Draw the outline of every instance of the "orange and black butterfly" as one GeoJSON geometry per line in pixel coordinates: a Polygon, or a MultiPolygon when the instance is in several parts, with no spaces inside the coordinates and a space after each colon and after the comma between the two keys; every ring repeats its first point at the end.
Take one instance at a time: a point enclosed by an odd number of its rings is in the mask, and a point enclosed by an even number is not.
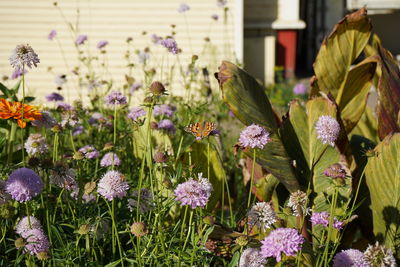
{"type": "Polygon", "coordinates": [[[202,124],[198,122],[197,123],[191,124],[186,127],[185,126],[185,131],[193,134],[196,138],[196,140],[200,140],[210,135],[216,128],[216,127],[215,123],[209,122],[205,122],[202,124]]]}

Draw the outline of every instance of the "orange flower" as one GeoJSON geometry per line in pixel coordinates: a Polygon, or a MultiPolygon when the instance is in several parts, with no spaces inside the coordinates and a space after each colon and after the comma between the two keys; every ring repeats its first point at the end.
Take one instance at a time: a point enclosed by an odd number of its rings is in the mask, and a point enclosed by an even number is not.
{"type": "Polygon", "coordinates": [[[37,110],[32,106],[18,102],[10,102],[5,99],[1,98],[0,99],[0,118],[3,119],[7,119],[11,118],[16,119],[18,124],[21,128],[25,128],[26,126],[26,120],[32,121],[35,120],[40,119],[42,116],[41,112],[37,110]],[[23,115],[22,113],[23,110],[23,115]]]}

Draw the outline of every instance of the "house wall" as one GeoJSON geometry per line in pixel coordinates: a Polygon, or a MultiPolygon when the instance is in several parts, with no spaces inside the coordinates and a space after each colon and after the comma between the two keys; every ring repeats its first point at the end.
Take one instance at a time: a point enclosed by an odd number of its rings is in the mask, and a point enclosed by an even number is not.
{"type": "MultiPolygon", "coordinates": [[[[13,71],[7,60],[17,44],[29,43],[39,55],[41,62],[37,68],[30,70],[26,76],[27,92],[36,96],[39,101],[44,101],[44,96],[56,90],[54,78],[58,74],[67,74],[68,84],[64,86],[63,93],[68,100],[76,99],[87,94],[86,86],[79,83],[78,79],[70,71],[78,65],[82,72],[86,72],[85,66],[78,62],[78,52],[73,42],[78,34],[88,34],[88,42],[79,48],[86,54],[100,58],[93,62],[93,69],[101,79],[113,80],[113,89],[120,89],[125,80],[124,75],[128,73],[124,56],[127,49],[126,37],[133,37],[133,50],[149,47],[151,55],[147,67],[156,69],[156,79],[166,81],[166,69],[175,65],[175,71],[168,89],[174,94],[184,94],[182,76],[178,70],[181,65],[184,71],[194,54],[199,56],[199,68],[207,66],[211,74],[217,71],[217,67],[223,59],[234,60],[234,28],[235,0],[228,0],[228,11],[217,6],[216,0],[195,0],[185,1],[192,8],[182,15],[176,11],[183,0],[116,0],[110,1],[102,0],[58,1],[57,8],[53,4],[54,0],[37,0],[33,1],[15,0],[1,0],[0,5],[0,75],[10,76],[13,71]],[[176,33],[176,41],[183,52],[178,57],[168,54],[165,48],[151,44],[150,33],[165,36],[170,35],[173,29],[176,33]],[[99,40],[108,40],[109,44],[105,55],[99,53],[95,46],[99,40]],[[53,29],[58,30],[57,39],[49,42],[47,35],[53,29]],[[218,22],[211,19],[212,13],[219,16],[218,22]],[[75,30],[71,31],[67,23],[71,23],[75,30]],[[204,41],[204,37],[209,37],[211,42],[204,41]],[[102,62],[106,65],[106,69],[101,67],[102,62]],[[175,24],[176,28],[172,29],[170,24],[175,24]]],[[[132,59],[136,66],[132,72],[136,81],[143,82],[143,70],[135,55],[132,59]]],[[[214,77],[210,77],[214,84],[213,89],[218,90],[214,77]]],[[[2,81],[11,86],[15,81],[2,81]]]]}

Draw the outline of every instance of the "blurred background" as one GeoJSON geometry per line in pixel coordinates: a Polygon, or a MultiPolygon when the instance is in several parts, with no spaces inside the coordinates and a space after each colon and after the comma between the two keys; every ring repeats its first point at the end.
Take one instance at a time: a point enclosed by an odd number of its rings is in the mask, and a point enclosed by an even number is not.
{"type": "Polygon", "coordinates": [[[96,86],[108,86],[117,89],[129,86],[127,75],[133,78],[135,83],[146,84],[143,77],[152,71],[153,79],[165,82],[170,92],[179,95],[183,90],[183,77],[190,67],[193,55],[198,55],[197,70],[203,79],[209,79],[213,89],[217,87],[213,74],[222,60],[228,60],[241,65],[251,74],[267,86],[286,81],[292,86],[299,80],[307,86],[307,78],[312,75],[312,65],[320,45],[332,28],[344,15],[366,5],[373,25],[373,30],[381,38],[383,45],[395,55],[400,54],[400,41],[396,33],[396,26],[400,24],[400,0],[321,0],[317,1],[295,0],[189,0],[184,3],[180,0],[93,0],[65,1],[37,0],[33,1],[15,0],[0,0],[0,72],[4,83],[13,84],[13,71],[8,59],[16,45],[26,43],[31,45],[41,60],[39,67],[28,71],[26,76],[28,93],[38,96],[38,101],[44,101],[43,96],[60,87],[59,77],[65,77],[67,82],[62,85],[67,100],[85,97],[84,90],[96,86]],[[173,56],[155,40],[157,36],[163,38],[174,37],[181,52],[173,56]],[[103,49],[96,48],[100,40],[109,42],[103,49]],[[83,44],[77,44],[78,36],[87,36],[83,44]],[[52,30],[55,37],[48,36],[52,30]],[[182,9],[182,3],[188,7],[182,9]]]}

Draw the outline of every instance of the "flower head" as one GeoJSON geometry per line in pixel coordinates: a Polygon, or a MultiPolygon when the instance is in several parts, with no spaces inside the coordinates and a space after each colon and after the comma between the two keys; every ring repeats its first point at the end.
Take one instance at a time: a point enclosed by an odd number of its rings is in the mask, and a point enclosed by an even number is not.
{"type": "Polygon", "coordinates": [[[146,116],[146,112],[143,108],[139,107],[135,107],[130,110],[130,111],[127,115],[128,118],[135,122],[141,117],[146,116]]]}
{"type": "Polygon", "coordinates": [[[294,86],[293,91],[293,93],[297,95],[302,95],[306,94],[307,90],[306,86],[302,83],[298,83],[294,86]]]}
{"type": "Polygon", "coordinates": [[[126,194],[129,188],[129,186],[125,179],[125,176],[120,173],[120,172],[112,170],[111,170],[107,172],[106,172],[103,176],[98,183],[98,188],[97,192],[105,198],[110,201],[111,201],[115,198],[123,198],[126,194]]]}
{"type": "Polygon", "coordinates": [[[20,220],[16,227],[16,233],[20,235],[22,235],[27,231],[28,231],[32,229],[42,229],[42,226],[40,222],[36,217],[32,216],[29,217],[29,221],[27,216],[26,216],[20,220]]]}
{"type": "Polygon", "coordinates": [[[367,249],[365,250],[364,255],[366,259],[371,265],[373,267],[385,267],[383,266],[392,267],[397,267],[396,259],[395,258],[391,249],[388,248],[383,245],[380,245],[379,242],[376,242],[375,245],[369,245],[367,249]]]}
{"type": "Polygon", "coordinates": [[[25,45],[18,45],[14,50],[12,55],[11,55],[9,59],[11,66],[15,68],[16,69],[23,70],[25,65],[29,67],[31,69],[33,64],[36,68],[38,63],[40,63],[40,58],[39,60],[38,56],[32,48],[32,47],[27,44],[25,45]]]}
{"type": "Polygon", "coordinates": [[[26,240],[26,244],[24,250],[24,251],[29,253],[32,255],[36,255],[42,252],[47,252],[49,249],[50,245],[47,237],[43,230],[39,229],[35,228],[37,229],[32,229],[27,231],[20,235],[26,240]]]}
{"type": "Polygon", "coordinates": [[[56,37],[57,33],[56,30],[51,30],[49,34],[48,35],[48,40],[52,40],[56,37]]]}
{"type": "Polygon", "coordinates": [[[13,171],[6,182],[6,191],[10,194],[13,199],[19,202],[25,202],[30,200],[41,193],[43,189],[43,183],[41,179],[33,170],[26,168],[20,168],[13,171]]]}
{"type": "MultiPolygon", "coordinates": [[[[329,213],[324,211],[325,212],[313,212],[311,217],[310,220],[313,226],[320,224],[326,227],[330,226],[329,225],[330,217],[329,213]]],[[[340,221],[335,217],[334,218],[332,227],[339,230],[343,227],[344,223],[340,221]]]]}
{"type": "Polygon", "coordinates": [[[105,40],[102,40],[98,42],[97,47],[98,49],[102,49],[103,48],[109,44],[109,42],[105,40]]]}
{"type": "Polygon", "coordinates": [[[55,92],[52,93],[46,96],[47,101],[51,102],[52,101],[63,101],[64,99],[64,97],[62,95],[55,92]]]}
{"type": "Polygon", "coordinates": [[[116,91],[113,91],[105,97],[104,100],[107,105],[122,105],[127,104],[127,101],[125,96],[120,92],[116,91]]]}
{"type": "Polygon", "coordinates": [[[23,104],[19,102],[10,102],[5,99],[1,98],[0,99],[0,118],[3,119],[7,119],[11,118],[16,119],[18,124],[21,128],[25,128],[26,126],[26,121],[32,121],[40,119],[42,117],[42,113],[34,108],[35,107],[25,104],[23,104]]]}
{"type": "Polygon", "coordinates": [[[115,153],[109,152],[110,153],[106,153],[101,160],[100,165],[102,167],[106,167],[114,165],[114,166],[118,166],[122,163],[121,162],[119,158],[115,153]]]}
{"type": "Polygon", "coordinates": [[[176,196],[176,200],[180,202],[181,206],[186,205],[190,205],[193,210],[197,207],[205,207],[209,199],[212,190],[212,186],[208,179],[200,177],[198,181],[191,179],[185,182],[178,185],[174,192],[175,196],[176,196]]]}
{"type": "Polygon", "coordinates": [[[371,267],[367,260],[362,252],[356,249],[347,249],[349,250],[344,250],[337,254],[335,256],[333,260],[333,267],[371,267]]]}
{"type": "Polygon", "coordinates": [[[168,38],[161,40],[160,43],[163,46],[168,49],[168,51],[172,53],[174,55],[178,54],[178,49],[176,41],[172,38],[168,38]]]}
{"type": "Polygon", "coordinates": [[[100,155],[100,153],[94,148],[95,147],[91,145],[87,145],[77,150],[80,152],[84,154],[85,158],[90,159],[94,159],[99,157],[100,155]]]}
{"type": "Polygon", "coordinates": [[[81,45],[85,43],[84,42],[88,39],[87,35],[79,35],[76,40],[75,42],[77,45],[81,45]]]}
{"type": "Polygon", "coordinates": [[[261,267],[265,266],[263,264],[265,261],[265,259],[261,256],[260,249],[252,248],[248,248],[244,250],[240,258],[239,265],[239,267],[261,267]]]}
{"type": "Polygon", "coordinates": [[[72,129],[72,135],[75,136],[79,135],[83,133],[85,129],[84,126],[80,125],[77,126],[72,129]]]}
{"type": "Polygon", "coordinates": [[[76,171],[68,166],[68,165],[61,163],[57,163],[54,167],[50,172],[50,176],[49,177],[50,183],[67,190],[70,191],[76,190],[78,187],[77,183],[75,179],[76,175],[76,171]]]}
{"type": "Polygon", "coordinates": [[[168,119],[163,119],[165,120],[161,120],[157,125],[157,127],[158,129],[166,131],[166,132],[174,134],[176,131],[176,129],[173,122],[172,121],[168,119]]]}
{"type": "Polygon", "coordinates": [[[46,111],[42,111],[40,112],[42,116],[39,119],[32,121],[32,125],[36,127],[43,127],[49,129],[56,125],[57,123],[57,122],[53,117],[51,113],[46,111]]]}
{"type": "Polygon", "coordinates": [[[154,108],[153,113],[155,116],[164,115],[168,117],[171,117],[174,113],[176,109],[174,106],[171,106],[167,104],[162,104],[160,105],[156,105],[154,108]]]}
{"type": "Polygon", "coordinates": [[[37,133],[33,134],[30,134],[27,140],[24,145],[25,148],[27,152],[30,156],[33,156],[43,154],[47,152],[48,150],[48,146],[46,142],[46,140],[41,134],[37,133]]]}
{"type": "Polygon", "coordinates": [[[61,121],[61,125],[63,128],[74,127],[79,123],[79,117],[77,113],[73,110],[65,110],[61,115],[62,120],[61,121]]]}
{"type": "Polygon", "coordinates": [[[59,109],[65,111],[72,111],[73,109],[73,108],[70,104],[62,102],[58,102],[57,105],[57,109],[59,109]]]}
{"type": "Polygon", "coordinates": [[[150,36],[151,40],[154,44],[158,44],[157,45],[161,43],[162,37],[161,37],[156,34],[151,34],[150,36]]]}
{"type": "Polygon", "coordinates": [[[239,141],[240,146],[247,148],[248,147],[254,148],[259,147],[257,148],[263,149],[266,144],[270,141],[269,133],[262,127],[258,125],[254,124],[252,124],[244,129],[240,134],[239,141]]]}
{"type": "Polygon", "coordinates": [[[221,8],[224,8],[227,4],[227,0],[217,0],[217,6],[221,8]]]}
{"type": "Polygon", "coordinates": [[[299,213],[299,209],[302,211],[303,215],[309,214],[308,213],[308,208],[306,207],[307,203],[307,196],[305,192],[299,190],[290,194],[289,200],[287,206],[292,209],[293,215],[297,216],[301,215],[299,213]]]}
{"type": "Polygon", "coordinates": [[[129,90],[131,94],[133,93],[142,87],[142,84],[140,83],[133,83],[130,88],[129,90]]]}
{"type": "Polygon", "coordinates": [[[338,178],[343,179],[346,177],[346,170],[338,163],[334,163],[336,164],[333,164],[326,169],[324,171],[324,175],[328,177],[334,178],[334,179],[338,178]]]}
{"type": "Polygon", "coordinates": [[[317,138],[324,144],[329,144],[330,146],[334,146],[335,142],[339,135],[340,131],[340,126],[336,119],[328,115],[321,115],[316,123],[315,127],[317,134],[317,138]]]}
{"type": "Polygon", "coordinates": [[[261,250],[261,255],[265,258],[271,257],[275,257],[276,261],[279,262],[281,261],[281,253],[283,253],[287,256],[295,256],[297,252],[299,252],[304,241],[304,238],[298,233],[296,229],[288,228],[279,228],[272,231],[265,239],[260,242],[262,243],[261,250]]]}
{"type": "MultiPolygon", "coordinates": [[[[58,86],[60,87],[67,82],[67,79],[65,74],[58,74],[60,75],[56,75],[54,81],[57,85],[58,86]]],[[[62,101],[61,99],[60,101],[62,101]]]]}
{"type": "Polygon", "coordinates": [[[183,3],[179,5],[178,11],[179,13],[183,13],[190,10],[190,8],[187,4],[183,3]]]}
{"type": "Polygon", "coordinates": [[[277,217],[275,212],[270,204],[265,202],[259,202],[255,204],[254,204],[250,211],[248,213],[249,220],[249,224],[253,227],[253,226],[257,226],[259,228],[264,230],[269,228],[277,221],[277,217]]]}

